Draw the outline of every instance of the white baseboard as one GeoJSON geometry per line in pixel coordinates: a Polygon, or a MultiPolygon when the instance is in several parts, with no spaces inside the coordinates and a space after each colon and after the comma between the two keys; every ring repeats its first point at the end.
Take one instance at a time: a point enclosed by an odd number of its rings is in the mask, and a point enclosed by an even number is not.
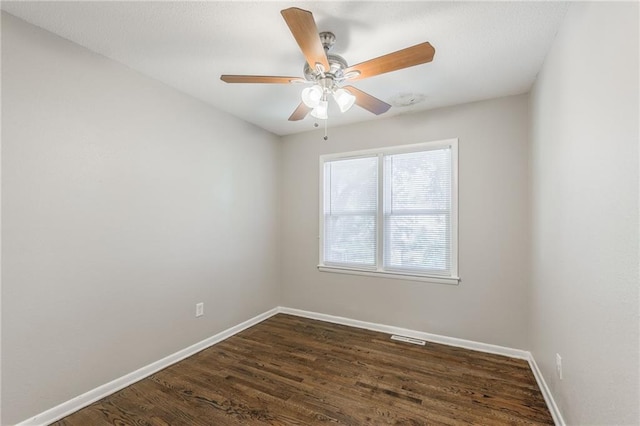
{"type": "Polygon", "coordinates": [[[531,352],[528,360],[532,371],[550,412],[553,418],[554,422],[557,426],[565,426],[566,424],[545,380],[531,352]]]}
{"type": "Polygon", "coordinates": [[[330,315],[296,309],[284,307],[278,307],[279,312],[307,318],[359,328],[391,334],[395,334],[432,342],[483,352],[501,355],[526,360],[530,360],[530,354],[528,351],[456,338],[439,335],[392,326],[368,322],[330,315]]]}
{"type": "Polygon", "coordinates": [[[100,386],[24,421],[15,426],[36,426],[47,425],[63,418],[95,402],[151,375],[196,353],[230,337],[279,313],[283,313],[333,323],[380,332],[405,336],[422,340],[489,353],[527,360],[531,368],[556,425],[565,426],[565,423],[557,406],[531,353],[527,351],[489,344],[439,335],[397,327],[285,307],[276,307],[215,335],[119,378],[100,386]]]}
{"type": "Polygon", "coordinates": [[[217,334],[150,364],[76,397],[17,424],[16,426],[33,426],[48,425],[81,409],[99,400],[139,381],[161,370],[238,333],[278,313],[278,308],[274,308],[242,323],[227,329],[217,334]]]}

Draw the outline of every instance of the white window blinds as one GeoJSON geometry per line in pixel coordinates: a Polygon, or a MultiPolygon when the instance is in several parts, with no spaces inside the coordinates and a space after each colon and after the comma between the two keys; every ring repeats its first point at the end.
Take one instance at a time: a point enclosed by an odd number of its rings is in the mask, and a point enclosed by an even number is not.
{"type": "Polygon", "coordinates": [[[451,251],[451,150],[447,148],[434,150],[388,155],[384,155],[384,269],[406,272],[417,272],[438,275],[450,275],[451,251]]]}
{"type": "Polygon", "coordinates": [[[458,283],[457,273],[457,139],[339,154],[331,154],[321,157],[320,270],[373,275],[383,275],[409,279],[430,280],[438,282],[458,283]]]}
{"type": "Polygon", "coordinates": [[[324,260],[325,264],[344,265],[353,265],[363,267],[376,267],[376,249],[378,186],[378,157],[368,157],[366,158],[344,159],[324,163],[324,260]]]}

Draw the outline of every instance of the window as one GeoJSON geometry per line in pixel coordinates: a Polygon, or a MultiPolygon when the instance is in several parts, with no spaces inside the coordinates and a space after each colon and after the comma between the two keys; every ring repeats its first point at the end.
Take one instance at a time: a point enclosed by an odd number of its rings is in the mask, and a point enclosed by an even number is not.
{"type": "Polygon", "coordinates": [[[320,270],[452,283],[458,283],[457,270],[457,139],[397,147],[321,156],[320,270]]]}

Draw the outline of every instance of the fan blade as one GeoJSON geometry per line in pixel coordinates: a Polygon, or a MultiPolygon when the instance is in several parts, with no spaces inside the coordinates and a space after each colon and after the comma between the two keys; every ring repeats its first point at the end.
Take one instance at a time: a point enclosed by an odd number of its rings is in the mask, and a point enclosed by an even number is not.
{"type": "Polygon", "coordinates": [[[402,69],[425,63],[432,61],[435,54],[435,50],[428,41],[417,45],[394,52],[350,67],[344,70],[345,75],[351,72],[359,72],[359,74],[348,79],[354,81],[385,73],[402,69]]]}
{"type": "Polygon", "coordinates": [[[240,75],[223,75],[219,78],[223,81],[229,83],[264,83],[283,84],[287,84],[292,83],[298,81],[305,81],[298,77],[269,76],[240,75]]]}
{"type": "Polygon", "coordinates": [[[312,109],[302,102],[301,102],[296,109],[289,118],[288,120],[291,121],[298,121],[304,119],[306,116],[312,109]]]}
{"type": "Polygon", "coordinates": [[[319,63],[323,66],[325,71],[329,71],[330,68],[324,48],[321,42],[314,18],[311,12],[293,7],[280,11],[285,21],[297,42],[309,66],[314,70],[316,69],[316,64],[319,63]]]}
{"type": "Polygon", "coordinates": [[[343,88],[347,90],[356,97],[355,103],[361,107],[377,115],[383,114],[391,108],[392,106],[352,86],[343,86],[343,88]]]}

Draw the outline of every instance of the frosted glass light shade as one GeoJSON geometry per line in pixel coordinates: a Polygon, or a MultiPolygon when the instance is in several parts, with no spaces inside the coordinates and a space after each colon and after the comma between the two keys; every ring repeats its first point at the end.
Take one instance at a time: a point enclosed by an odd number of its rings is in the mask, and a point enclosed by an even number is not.
{"type": "Polygon", "coordinates": [[[303,103],[307,106],[311,108],[317,107],[322,98],[323,92],[322,88],[316,85],[303,89],[301,96],[303,103]]]}
{"type": "Polygon", "coordinates": [[[334,99],[343,113],[350,109],[353,105],[355,103],[356,97],[344,89],[341,88],[334,91],[333,95],[334,99]]]}
{"type": "Polygon", "coordinates": [[[321,119],[328,119],[328,101],[319,101],[318,105],[311,111],[310,115],[316,118],[321,119]]]}

